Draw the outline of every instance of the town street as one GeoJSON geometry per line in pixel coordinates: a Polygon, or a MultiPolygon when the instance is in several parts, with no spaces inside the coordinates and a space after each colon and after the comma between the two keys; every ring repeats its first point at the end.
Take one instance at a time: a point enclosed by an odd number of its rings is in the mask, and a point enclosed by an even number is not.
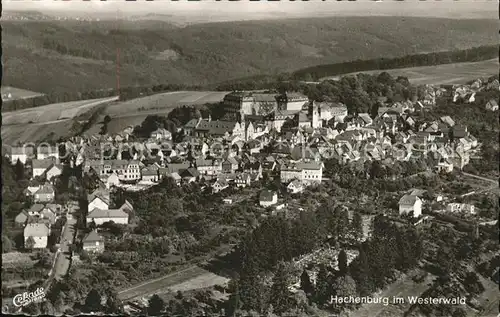
{"type": "Polygon", "coordinates": [[[75,217],[74,219],[73,213],[76,207],[73,205],[69,205],[69,209],[66,216],[67,220],[65,225],[61,236],[60,247],[57,253],[57,257],[54,265],[53,272],[53,277],[59,280],[64,277],[69,269],[70,265],[71,254],[70,245],[73,244],[74,234],[77,221],[75,217]]]}

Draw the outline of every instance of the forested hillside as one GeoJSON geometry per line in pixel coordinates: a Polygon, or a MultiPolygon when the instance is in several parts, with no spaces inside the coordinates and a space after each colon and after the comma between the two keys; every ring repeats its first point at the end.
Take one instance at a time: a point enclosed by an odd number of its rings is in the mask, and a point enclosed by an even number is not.
{"type": "Polygon", "coordinates": [[[281,20],[277,21],[256,21],[201,24],[178,28],[166,23],[142,21],[139,27],[132,22],[65,22],[61,21],[35,22],[24,22],[6,21],[2,22],[4,74],[3,84],[45,93],[85,91],[117,87],[117,55],[119,55],[119,77],[121,86],[169,84],[201,85],[249,76],[289,72],[310,66],[384,57],[395,57],[419,53],[456,50],[497,43],[496,20],[455,20],[432,18],[386,17],[336,17],[281,20]]]}

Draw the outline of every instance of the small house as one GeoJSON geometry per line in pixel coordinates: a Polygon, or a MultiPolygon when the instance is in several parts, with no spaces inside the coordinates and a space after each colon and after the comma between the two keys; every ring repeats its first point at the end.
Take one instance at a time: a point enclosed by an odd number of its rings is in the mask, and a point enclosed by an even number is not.
{"type": "Polygon", "coordinates": [[[95,231],[96,230],[92,231],[84,237],[82,241],[83,245],[83,250],[84,250],[90,253],[98,253],[103,252],[105,247],[104,244],[104,238],[100,235],[95,231]]]}
{"type": "Polygon", "coordinates": [[[278,196],[276,192],[268,190],[264,190],[260,193],[259,200],[259,205],[266,208],[276,204],[278,201],[278,196]]]}
{"type": "Polygon", "coordinates": [[[111,209],[105,210],[94,208],[87,216],[87,223],[94,221],[96,225],[102,225],[103,223],[111,221],[117,224],[128,224],[129,218],[128,213],[120,209],[111,209]]]}
{"type": "Polygon", "coordinates": [[[295,194],[300,193],[304,190],[304,186],[298,179],[294,180],[288,184],[287,189],[290,193],[295,194]]]}
{"type": "Polygon", "coordinates": [[[399,201],[399,214],[402,215],[406,215],[412,213],[413,213],[413,217],[418,217],[421,215],[422,203],[421,199],[418,196],[414,195],[404,195],[399,201]]]}
{"type": "Polygon", "coordinates": [[[14,222],[17,228],[18,227],[24,227],[28,221],[29,217],[30,217],[27,211],[23,210],[15,217],[14,222]]]}
{"type": "Polygon", "coordinates": [[[53,186],[49,184],[46,184],[40,188],[34,195],[35,202],[42,202],[46,203],[51,202],[55,199],[55,191],[53,186]]]}
{"type": "Polygon", "coordinates": [[[47,247],[48,238],[50,234],[50,229],[47,224],[41,223],[31,223],[26,225],[24,229],[24,242],[25,248],[29,248],[40,249],[47,247]]]}

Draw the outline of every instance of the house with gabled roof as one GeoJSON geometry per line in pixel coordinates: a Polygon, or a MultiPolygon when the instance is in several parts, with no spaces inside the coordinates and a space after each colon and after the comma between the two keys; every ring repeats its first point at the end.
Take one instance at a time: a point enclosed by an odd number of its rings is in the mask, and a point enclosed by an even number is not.
{"type": "Polygon", "coordinates": [[[189,183],[192,182],[196,181],[197,178],[200,177],[200,174],[197,169],[193,167],[189,167],[189,168],[182,170],[179,175],[185,181],[189,183]]]}
{"type": "Polygon", "coordinates": [[[110,209],[104,210],[96,208],[89,212],[86,219],[88,224],[94,221],[96,225],[101,225],[106,222],[112,221],[118,224],[128,224],[129,218],[129,214],[123,210],[119,209],[110,209]]]}
{"type": "Polygon", "coordinates": [[[50,225],[52,225],[56,223],[57,217],[56,212],[54,211],[49,207],[45,206],[40,212],[40,218],[46,220],[46,222],[50,225]]]}
{"type": "Polygon", "coordinates": [[[15,217],[14,222],[17,228],[18,227],[24,227],[28,221],[28,220],[30,217],[30,216],[26,210],[23,210],[15,217]]]}
{"type": "Polygon", "coordinates": [[[55,192],[54,187],[50,184],[45,184],[35,192],[34,197],[35,202],[40,202],[45,203],[52,202],[55,198],[55,192]]]}
{"type": "Polygon", "coordinates": [[[41,160],[36,159],[32,160],[32,180],[33,178],[42,176],[48,168],[54,165],[55,161],[54,159],[50,158],[47,159],[41,160]]]}
{"type": "Polygon", "coordinates": [[[259,196],[259,205],[266,208],[276,204],[278,201],[278,196],[276,192],[269,190],[262,190],[259,196]]]}
{"type": "Polygon", "coordinates": [[[499,106],[497,101],[493,99],[492,99],[488,101],[485,106],[486,109],[492,111],[497,111],[499,110],[499,106]]]}
{"type": "Polygon", "coordinates": [[[44,223],[30,223],[25,226],[23,234],[24,236],[24,244],[27,248],[30,242],[29,240],[32,239],[33,243],[33,249],[42,249],[47,247],[48,238],[50,234],[50,229],[48,225],[44,223]]]}
{"type": "Polygon", "coordinates": [[[415,217],[419,217],[420,216],[422,212],[421,207],[422,209],[422,202],[420,198],[418,196],[414,195],[404,195],[399,201],[399,214],[402,215],[407,215],[412,213],[414,218],[415,217]]]}
{"type": "Polygon", "coordinates": [[[120,183],[120,181],[118,175],[114,172],[110,173],[112,174],[108,174],[100,176],[100,180],[104,185],[107,188],[105,189],[109,189],[114,186],[118,186],[120,183]]]}
{"type": "Polygon", "coordinates": [[[141,170],[141,174],[142,178],[143,181],[158,182],[159,180],[159,167],[155,164],[154,164],[146,167],[141,170]]]}
{"type": "Polygon", "coordinates": [[[52,179],[61,175],[63,171],[63,165],[61,164],[52,164],[45,172],[45,176],[47,180],[52,180],[52,179]]]}
{"type": "Polygon", "coordinates": [[[300,180],[296,179],[295,179],[288,184],[287,189],[290,193],[295,194],[300,193],[304,190],[304,186],[302,182],[300,180]]]}
{"type": "Polygon", "coordinates": [[[220,178],[216,180],[216,181],[212,186],[212,191],[213,193],[217,193],[229,187],[229,184],[225,178],[220,178]]]}
{"type": "Polygon", "coordinates": [[[89,233],[83,238],[82,242],[82,246],[83,250],[84,250],[91,253],[100,253],[104,251],[105,247],[105,239],[99,234],[94,230],[89,233]]]}
{"type": "Polygon", "coordinates": [[[449,127],[453,127],[455,124],[454,120],[449,116],[444,116],[439,119],[449,127]]]}
{"type": "Polygon", "coordinates": [[[122,210],[126,212],[132,212],[134,209],[133,205],[127,200],[125,200],[125,201],[120,208],[120,210],[122,210]]]}
{"type": "Polygon", "coordinates": [[[88,211],[90,211],[96,208],[103,210],[105,210],[109,209],[110,202],[109,197],[106,196],[99,193],[96,194],[92,194],[90,197],[89,195],[88,211]]]}
{"type": "Polygon", "coordinates": [[[438,173],[450,173],[453,171],[454,165],[451,159],[445,158],[440,158],[435,168],[438,173]]]}

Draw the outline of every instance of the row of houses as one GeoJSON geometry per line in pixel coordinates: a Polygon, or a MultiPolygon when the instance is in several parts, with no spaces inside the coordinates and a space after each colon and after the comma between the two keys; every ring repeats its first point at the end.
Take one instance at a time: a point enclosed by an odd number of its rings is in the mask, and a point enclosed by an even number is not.
{"type": "Polygon", "coordinates": [[[109,208],[111,205],[111,197],[109,189],[100,187],[87,196],[88,205],[87,208],[88,212],[86,218],[87,226],[93,229],[88,234],[83,237],[82,242],[82,249],[91,253],[97,253],[105,251],[105,239],[99,232],[99,227],[108,222],[112,222],[116,224],[128,225],[130,220],[130,214],[134,209],[130,202],[126,201],[118,208],[109,208]]]}

